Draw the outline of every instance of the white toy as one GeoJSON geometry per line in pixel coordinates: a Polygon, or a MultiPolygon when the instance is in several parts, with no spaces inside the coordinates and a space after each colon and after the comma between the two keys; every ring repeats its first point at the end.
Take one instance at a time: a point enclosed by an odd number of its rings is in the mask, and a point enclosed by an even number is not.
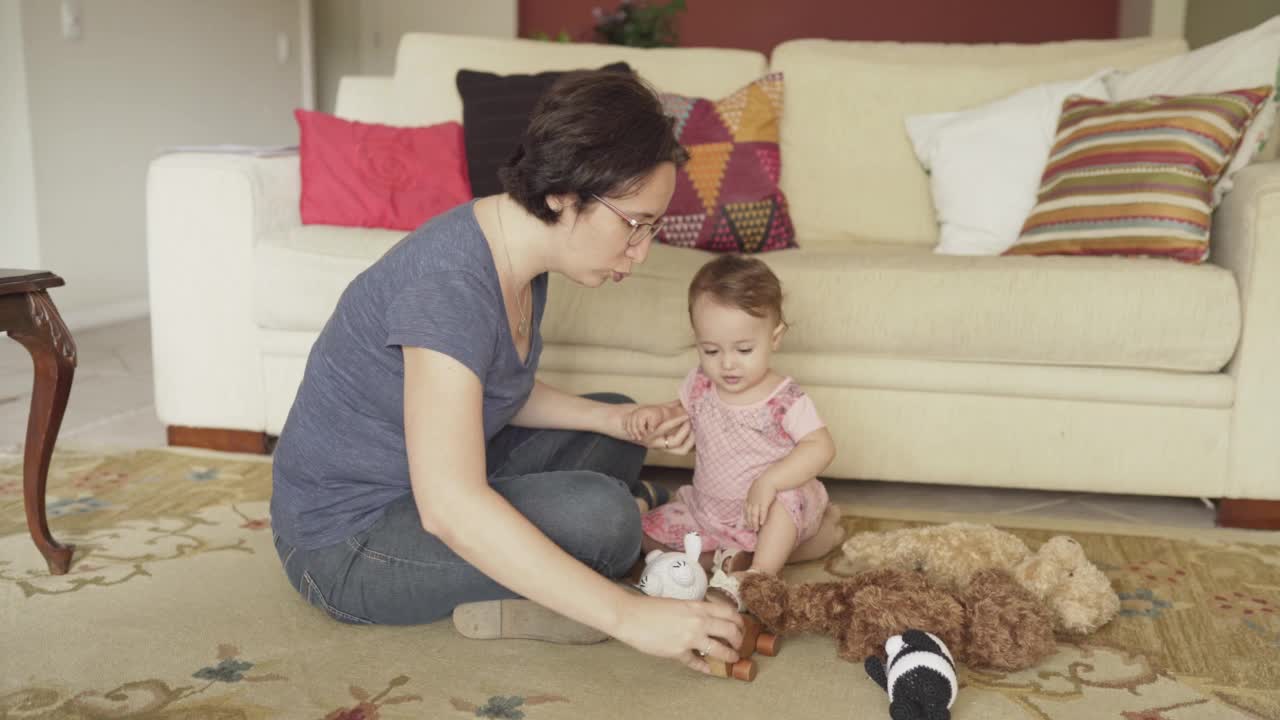
{"type": "Polygon", "coordinates": [[[687,600],[702,600],[708,588],[708,578],[699,561],[702,549],[702,541],[699,533],[691,532],[684,536],[684,552],[653,550],[646,557],[646,565],[638,583],[639,589],[650,596],[687,600]]]}

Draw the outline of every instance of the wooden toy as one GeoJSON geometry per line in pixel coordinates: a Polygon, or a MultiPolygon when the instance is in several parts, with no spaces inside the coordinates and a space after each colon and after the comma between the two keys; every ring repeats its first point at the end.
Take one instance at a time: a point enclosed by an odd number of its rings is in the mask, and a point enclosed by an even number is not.
{"type": "Polygon", "coordinates": [[[739,659],[736,663],[730,664],[710,656],[705,658],[714,676],[735,679],[746,682],[754,681],[757,673],[757,666],[752,656],[757,653],[768,657],[776,656],[780,649],[780,638],[774,634],[766,632],[759,620],[750,615],[744,615],[744,630],[742,642],[738,648],[739,659]]]}

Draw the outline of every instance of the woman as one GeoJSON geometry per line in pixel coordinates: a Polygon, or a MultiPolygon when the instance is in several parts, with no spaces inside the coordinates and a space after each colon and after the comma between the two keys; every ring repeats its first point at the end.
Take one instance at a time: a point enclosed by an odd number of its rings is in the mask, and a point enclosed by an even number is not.
{"type": "MultiPolygon", "coordinates": [[[[549,271],[588,287],[623,281],[645,258],[674,190],[675,165],[685,157],[653,91],[629,73],[593,72],[567,75],[539,102],[520,148],[500,174],[506,194],[478,199],[441,215],[408,236],[349,285],[312,349],[301,386],[275,450],[272,513],[277,549],[291,582],[307,600],[343,622],[405,624],[432,622],[452,613],[459,630],[472,637],[525,637],[587,643],[610,635],[646,653],[676,659],[707,673],[706,654],[733,663],[742,628],[737,614],[718,604],[649,598],[614,582],[628,573],[641,553],[640,512],[655,500],[638,478],[645,448],[629,442],[628,418],[653,414],[618,396],[576,397],[535,381],[549,271]]],[[[641,439],[646,445],[687,453],[693,443],[686,416],[664,407],[665,422],[641,439]]]]}

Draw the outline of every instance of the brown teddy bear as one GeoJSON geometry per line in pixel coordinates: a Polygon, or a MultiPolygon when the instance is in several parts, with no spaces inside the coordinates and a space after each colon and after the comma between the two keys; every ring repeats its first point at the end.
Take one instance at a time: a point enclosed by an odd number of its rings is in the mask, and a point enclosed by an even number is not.
{"type": "Polygon", "coordinates": [[[1014,671],[1031,667],[1056,650],[1050,611],[1004,571],[989,568],[974,575],[962,593],[952,593],[930,583],[919,573],[885,567],[836,581],[792,585],[765,573],[746,573],[740,584],[742,602],[772,633],[818,632],[836,637],[839,657],[859,664],[870,655],[882,656],[885,640],[910,628],[924,629],[941,638],[957,659],[974,667],[1014,671]]]}
{"type": "Polygon", "coordinates": [[[1076,635],[1090,634],[1110,621],[1119,611],[1119,600],[1107,576],[1089,561],[1079,543],[1068,536],[1056,536],[1047,541],[1034,553],[1016,536],[987,525],[953,523],[942,525],[854,535],[843,543],[843,554],[831,567],[832,571],[844,575],[879,568],[897,568],[920,572],[930,581],[945,589],[960,592],[981,569],[1004,568],[1025,588],[1052,610],[1056,632],[1076,635]]]}

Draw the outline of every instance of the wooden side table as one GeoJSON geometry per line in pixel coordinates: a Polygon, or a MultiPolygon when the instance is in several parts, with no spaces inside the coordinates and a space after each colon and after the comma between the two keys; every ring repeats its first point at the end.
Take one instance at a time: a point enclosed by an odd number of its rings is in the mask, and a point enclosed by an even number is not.
{"type": "Polygon", "coordinates": [[[45,559],[52,574],[59,575],[68,571],[74,547],[61,545],[52,538],[46,519],[45,492],[49,465],[68,399],[77,360],[75,343],[47,292],[48,288],[65,285],[63,279],[49,272],[0,269],[0,329],[23,345],[32,356],[34,368],[33,394],[27,428],[23,472],[24,504],[28,527],[33,540],[45,559]]]}

